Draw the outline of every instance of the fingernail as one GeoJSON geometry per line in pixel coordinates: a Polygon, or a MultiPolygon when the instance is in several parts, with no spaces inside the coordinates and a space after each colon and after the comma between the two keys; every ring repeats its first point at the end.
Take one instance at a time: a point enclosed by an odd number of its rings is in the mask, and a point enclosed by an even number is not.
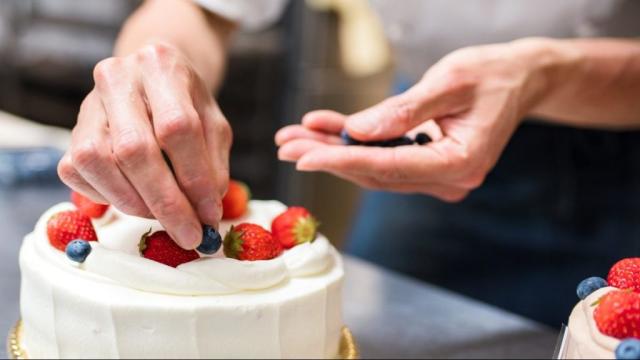
{"type": "Polygon", "coordinates": [[[179,244],[184,248],[190,250],[194,249],[200,244],[202,236],[202,230],[193,226],[189,224],[184,224],[179,227],[177,231],[178,239],[179,244]]]}
{"type": "Polygon", "coordinates": [[[274,141],[277,146],[278,146],[282,145],[283,141],[282,140],[282,136],[280,130],[279,133],[278,131],[274,137],[274,141]]]}
{"type": "Polygon", "coordinates": [[[348,127],[357,133],[364,134],[368,134],[372,133],[376,130],[377,126],[377,119],[373,117],[369,116],[360,116],[351,119],[348,123],[348,127]]]}
{"type": "Polygon", "coordinates": [[[213,224],[217,223],[220,218],[220,213],[219,215],[217,203],[213,198],[205,198],[198,203],[198,211],[204,223],[213,224]]]}

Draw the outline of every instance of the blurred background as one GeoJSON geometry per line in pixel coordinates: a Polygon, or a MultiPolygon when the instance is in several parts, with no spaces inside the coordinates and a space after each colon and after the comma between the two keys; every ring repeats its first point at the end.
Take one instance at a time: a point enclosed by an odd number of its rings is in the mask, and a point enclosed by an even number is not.
{"type": "MultiPolygon", "coordinates": [[[[328,175],[296,173],[294,166],[277,161],[273,137],[276,130],[286,124],[298,122],[303,114],[312,109],[329,108],[350,114],[386,97],[391,81],[390,57],[382,36],[370,36],[379,32],[378,25],[364,1],[354,0],[343,1],[317,0],[313,1],[291,1],[279,22],[259,32],[241,32],[235,36],[230,54],[227,76],[218,97],[222,109],[234,128],[235,137],[231,160],[231,176],[248,183],[255,198],[272,198],[309,207],[324,224],[322,229],[338,246],[342,244],[359,197],[358,188],[328,175]]],[[[134,0],[0,0],[0,135],[0,147],[5,157],[0,159],[0,185],[10,192],[11,187],[23,186],[25,182],[56,182],[54,164],[68,140],[68,132],[48,127],[36,127],[9,114],[41,124],[69,129],[73,127],[81,101],[93,86],[92,69],[99,60],[110,56],[115,38],[122,23],[141,2],[134,0]],[[30,146],[53,146],[54,147],[35,156],[19,158],[23,152],[36,152],[30,146]],[[18,168],[31,164],[41,173],[34,177],[18,168]],[[18,152],[18,160],[5,154],[18,152]]]]}

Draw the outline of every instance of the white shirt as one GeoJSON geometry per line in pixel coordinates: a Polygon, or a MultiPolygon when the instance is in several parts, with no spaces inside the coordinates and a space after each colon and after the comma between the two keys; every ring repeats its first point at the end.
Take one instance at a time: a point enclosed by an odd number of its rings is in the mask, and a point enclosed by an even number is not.
{"type": "MultiPolygon", "coordinates": [[[[483,0],[463,1],[441,0],[370,0],[373,10],[380,18],[386,35],[394,49],[397,71],[409,79],[419,79],[431,65],[453,50],[467,46],[490,43],[504,42],[524,37],[537,36],[564,38],[604,36],[640,36],[640,1],[626,0],[483,0]]],[[[194,0],[209,10],[239,23],[246,29],[256,29],[269,25],[280,16],[287,0],[194,0]]]]}

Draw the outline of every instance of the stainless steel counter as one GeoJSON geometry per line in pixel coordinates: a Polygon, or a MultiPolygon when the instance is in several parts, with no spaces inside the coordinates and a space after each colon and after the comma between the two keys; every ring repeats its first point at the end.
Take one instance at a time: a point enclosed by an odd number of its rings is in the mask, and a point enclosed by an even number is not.
{"type": "MultiPolygon", "coordinates": [[[[486,358],[549,358],[552,354],[557,334],[552,330],[520,317],[424,283],[410,279],[388,271],[369,263],[347,256],[345,260],[347,277],[344,292],[345,321],[355,335],[364,358],[386,357],[405,358],[429,357],[486,358]]],[[[0,232],[2,236],[0,250],[0,271],[2,278],[0,285],[0,333],[5,334],[19,315],[19,284],[18,251],[23,236],[32,229],[39,215],[51,205],[68,198],[68,190],[60,185],[44,186],[27,186],[12,188],[0,188],[0,232]]]]}

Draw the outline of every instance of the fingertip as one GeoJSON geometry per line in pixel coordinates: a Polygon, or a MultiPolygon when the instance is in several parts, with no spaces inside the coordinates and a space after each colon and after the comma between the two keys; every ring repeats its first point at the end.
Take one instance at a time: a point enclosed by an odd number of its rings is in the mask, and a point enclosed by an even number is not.
{"type": "Polygon", "coordinates": [[[286,141],[287,136],[287,132],[286,127],[279,129],[276,133],[274,137],[275,144],[278,146],[279,146],[283,145],[286,141]]]}
{"type": "Polygon", "coordinates": [[[345,128],[350,136],[358,140],[365,141],[372,140],[376,140],[376,133],[378,129],[378,125],[376,119],[366,115],[355,115],[348,118],[345,123],[345,128]]]}
{"type": "Polygon", "coordinates": [[[295,159],[296,158],[292,156],[291,151],[289,146],[285,145],[284,145],[278,149],[278,159],[282,161],[294,161],[295,159]]]}
{"type": "Polygon", "coordinates": [[[304,115],[303,116],[301,122],[304,126],[309,126],[313,124],[316,120],[317,116],[321,111],[322,110],[315,110],[309,112],[304,115]]]}
{"type": "Polygon", "coordinates": [[[206,224],[217,224],[220,220],[222,216],[221,209],[221,205],[217,204],[220,202],[216,198],[212,197],[208,197],[199,201],[197,205],[197,211],[199,215],[201,221],[206,224]]]}
{"type": "Polygon", "coordinates": [[[178,245],[184,249],[189,250],[193,250],[199,246],[202,240],[202,231],[200,227],[192,224],[181,224],[178,228],[174,237],[178,245]]]}
{"type": "Polygon", "coordinates": [[[339,133],[342,128],[343,128],[346,115],[330,110],[314,110],[304,115],[302,119],[302,125],[310,129],[319,130],[329,133],[339,133]]]}
{"type": "Polygon", "coordinates": [[[297,161],[296,166],[296,170],[301,171],[313,171],[317,170],[315,164],[314,157],[312,154],[308,154],[303,156],[297,161]]]}

